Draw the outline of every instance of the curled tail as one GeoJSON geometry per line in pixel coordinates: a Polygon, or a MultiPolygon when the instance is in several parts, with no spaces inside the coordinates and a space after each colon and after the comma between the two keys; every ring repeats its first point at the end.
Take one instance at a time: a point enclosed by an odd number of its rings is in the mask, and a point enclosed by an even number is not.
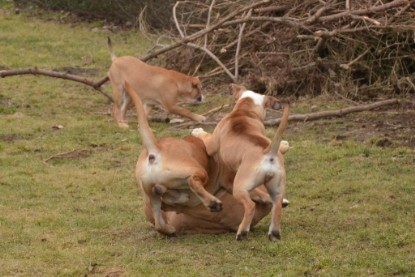
{"type": "Polygon", "coordinates": [[[264,154],[268,153],[275,154],[278,152],[282,138],[282,135],[288,123],[289,109],[289,104],[285,104],[284,107],[283,114],[277,130],[274,136],[270,145],[264,150],[264,154]]]}
{"type": "Polygon", "coordinates": [[[125,82],[125,88],[128,94],[132,100],[136,108],[138,121],[139,125],[139,130],[143,144],[147,149],[150,153],[160,151],[158,146],[157,141],[148,123],[147,119],[141,99],[128,82],[125,82]]]}
{"type": "Polygon", "coordinates": [[[112,44],[110,37],[108,37],[107,42],[108,48],[110,53],[111,59],[112,61],[117,58],[117,57],[113,51],[112,44]]]}

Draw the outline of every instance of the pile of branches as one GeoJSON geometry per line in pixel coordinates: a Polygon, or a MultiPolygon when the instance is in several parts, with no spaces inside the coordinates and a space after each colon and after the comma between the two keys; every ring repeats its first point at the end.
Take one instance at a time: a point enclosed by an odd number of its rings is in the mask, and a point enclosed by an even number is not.
{"type": "Polygon", "coordinates": [[[162,50],[154,51],[154,55],[167,52],[167,66],[186,73],[205,77],[205,82],[222,80],[244,83],[249,87],[259,92],[269,94],[284,94],[288,96],[313,95],[329,92],[350,99],[368,99],[383,96],[391,97],[397,94],[415,94],[415,0],[395,0],[391,1],[371,0],[354,1],[348,0],[290,0],[270,1],[266,0],[253,2],[245,0],[229,1],[177,1],[173,8],[173,18],[176,29],[171,36],[175,42],[174,47],[160,45],[162,50]]]}

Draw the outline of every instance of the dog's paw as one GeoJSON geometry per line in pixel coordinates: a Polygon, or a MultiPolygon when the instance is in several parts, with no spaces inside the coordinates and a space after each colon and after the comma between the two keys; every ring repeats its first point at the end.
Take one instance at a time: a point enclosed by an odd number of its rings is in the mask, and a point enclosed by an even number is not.
{"type": "Polygon", "coordinates": [[[213,202],[212,200],[208,206],[209,210],[212,212],[219,212],[223,209],[223,205],[221,201],[217,200],[213,200],[213,202]]]}
{"type": "Polygon", "coordinates": [[[248,231],[243,231],[239,233],[237,233],[236,238],[237,241],[240,241],[246,239],[248,234],[248,231]]]}
{"type": "Polygon", "coordinates": [[[261,205],[265,205],[272,204],[272,201],[269,195],[253,195],[251,198],[254,202],[261,205]]]}
{"type": "Polygon", "coordinates": [[[279,151],[283,154],[285,154],[290,148],[289,142],[285,140],[283,140],[280,142],[279,151]]]}
{"type": "Polygon", "coordinates": [[[155,195],[160,196],[161,196],[166,193],[167,190],[165,186],[157,184],[153,186],[152,191],[155,195]]]}
{"type": "Polygon", "coordinates": [[[196,115],[195,120],[195,121],[200,123],[201,122],[205,121],[206,119],[206,117],[202,115],[196,115]]]}
{"type": "Polygon", "coordinates": [[[157,231],[165,235],[170,236],[176,236],[176,230],[174,226],[167,224],[164,225],[164,226],[157,229],[157,231]]]}
{"type": "Polygon", "coordinates": [[[276,241],[281,239],[280,231],[276,230],[272,230],[274,231],[271,231],[268,235],[269,240],[272,241],[276,241]]]}
{"type": "Polygon", "coordinates": [[[290,203],[290,201],[289,200],[284,198],[282,202],[282,206],[283,208],[287,207],[290,203]]]}
{"type": "Polygon", "coordinates": [[[168,123],[172,124],[183,123],[184,121],[184,119],[175,118],[168,121],[170,122],[168,123]]]}
{"type": "Polygon", "coordinates": [[[205,132],[203,128],[196,128],[192,130],[191,135],[195,137],[199,137],[205,134],[206,134],[206,130],[205,132]]]}
{"type": "Polygon", "coordinates": [[[118,125],[120,128],[124,128],[125,129],[129,128],[129,125],[127,123],[123,122],[119,122],[118,125]]]}

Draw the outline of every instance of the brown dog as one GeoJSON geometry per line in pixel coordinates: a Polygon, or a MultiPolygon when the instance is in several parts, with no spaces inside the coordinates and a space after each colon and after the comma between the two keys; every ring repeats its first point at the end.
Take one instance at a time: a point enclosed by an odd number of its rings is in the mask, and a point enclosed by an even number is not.
{"type": "Polygon", "coordinates": [[[160,104],[167,112],[183,116],[197,122],[205,121],[205,117],[201,115],[195,114],[188,110],[177,105],[180,102],[203,103],[203,97],[201,90],[201,83],[198,77],[193,77],[174,71],[146,64],[138,59],[130,56],[116,57],[112,49],[111,41],[108,37],[108,46],[111,54],[112,64],[109,70],[108,75],[111,83],[113,94],[113,114],[119,127],[129,127],[125,117],[126,112],[131,103],[130,98],[125,90],[124,83],[128,82],[139,95],[144,105],[145,111],[147,116],[155,104],[160,104]]]}
{"type": "Polygon", "coordinates": [[[282,105],[275,97],[261,95],[246,89],[245,87],[233,84],[232,88],[233,94],[238,100],[232,112],[223,118],[216,127],[210,139],[205,140],[206,147],[209,155],[214,155],[221,167],[222,181],[226,187],[233,189],[233,196],[244,206],[244,217],[238,228],[236,239],[240,240],[247,236],[255,211],[255,203],[252,199],[252,191],[264,183],[272,202],[272,218],[268,233],[270,240],[280,239],[280,223],[286,179],[283,156],[279,150],[283,132],[288,122],[289,106],[285,105],[281,122],[272,141],[266,137],[263,121],[265,116],[265,108],[280,109],[282,105]]]}
{"type": "MultiPolygon", "coordinates": [[[[163,215],[167,223],[174,226],[178,233],[207,233],[212,234],[237,231],[239,225],[244,215],[244,206],[234,198],[231,192],[221,188],[215,192],[215,196],[223,203],[223,208],[220,212],[214,213],[207,211],[203,205],[199,205],[195,207],[171,206],[163,205],[163,215]]],[[[272,204],[271,201],[263,201],[259,198],[257,198],[254,217],[250,226],[254,226],[271,211],[272,204]]],[[[199,128],[193,130],[192,135],[200,138],[205,141],[212,135],[199,128]]],[[[148,221],[154,224],[154,218],[149,201],[145,202],[145,213],[148,221]]],[[[280,145],[279,151],[283,154],[288,151],[289,146],[287,141],[282,141],[280,145]]],[[[254,190],[259,194],[267,194],[266,187],[262,185],[254,190]]],[[[215,172],[209,176],[209,179],[216,180],[218,175],[215,172]]]]}
{"type": "MultiPolygon", "coordinates": [[[[125,88],[136,107],[140,133],[142,142],[145,148],[139,156],[136,167],[136,178],[138,183],[144,192],[145,200],[150,203],[155,223],[156,230],[164,234],[173,235],[176,231],[173,225],[166,223],[161,210],[162,202],[169,205],[175,205],[191,207],[197,206],[201,202],[211,211],[219,212],[222,208],[222,202],[205,189],[209,184],[209,172],[217,169],[207,155],[205,147],[202,140],[193,136],[189,136],[183,139],[169,137],[157,140],[154,135],[148,124],[143,106],[139,97],[132,87],[126,81],[125,88]]],[[[215,185],[210,185],[209,189],[214,189],[215,185]]]]}

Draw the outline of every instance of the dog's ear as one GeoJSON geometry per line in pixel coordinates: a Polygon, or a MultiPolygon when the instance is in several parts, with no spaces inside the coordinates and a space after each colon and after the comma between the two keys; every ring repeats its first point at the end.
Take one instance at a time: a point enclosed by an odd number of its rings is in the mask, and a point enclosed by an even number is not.
{"type": "Polygon", "coordinates": [[[199,87],[199,88],[201,87],[201,83],[199,77],[197,76],[195,77],[193,77],[192,80],[192,86],[195,87],[199,87]]]}
{"type": "Polygon", "coordinates": [[[278,110],[282,108],[283,104],[281,101],[276,98],[272,96],[265,96],[265,98],[263,104],[265,108],[274,109],[274,110],[278,110]]]}
{"type": "Polygon", "coordinates": [[[231,86],[232,94],[236,99],[240,99],[239,98],[244,91],[248,91],[247,90],[244,86],[240,85],[239,85],[232,83],[231,86]]]}

